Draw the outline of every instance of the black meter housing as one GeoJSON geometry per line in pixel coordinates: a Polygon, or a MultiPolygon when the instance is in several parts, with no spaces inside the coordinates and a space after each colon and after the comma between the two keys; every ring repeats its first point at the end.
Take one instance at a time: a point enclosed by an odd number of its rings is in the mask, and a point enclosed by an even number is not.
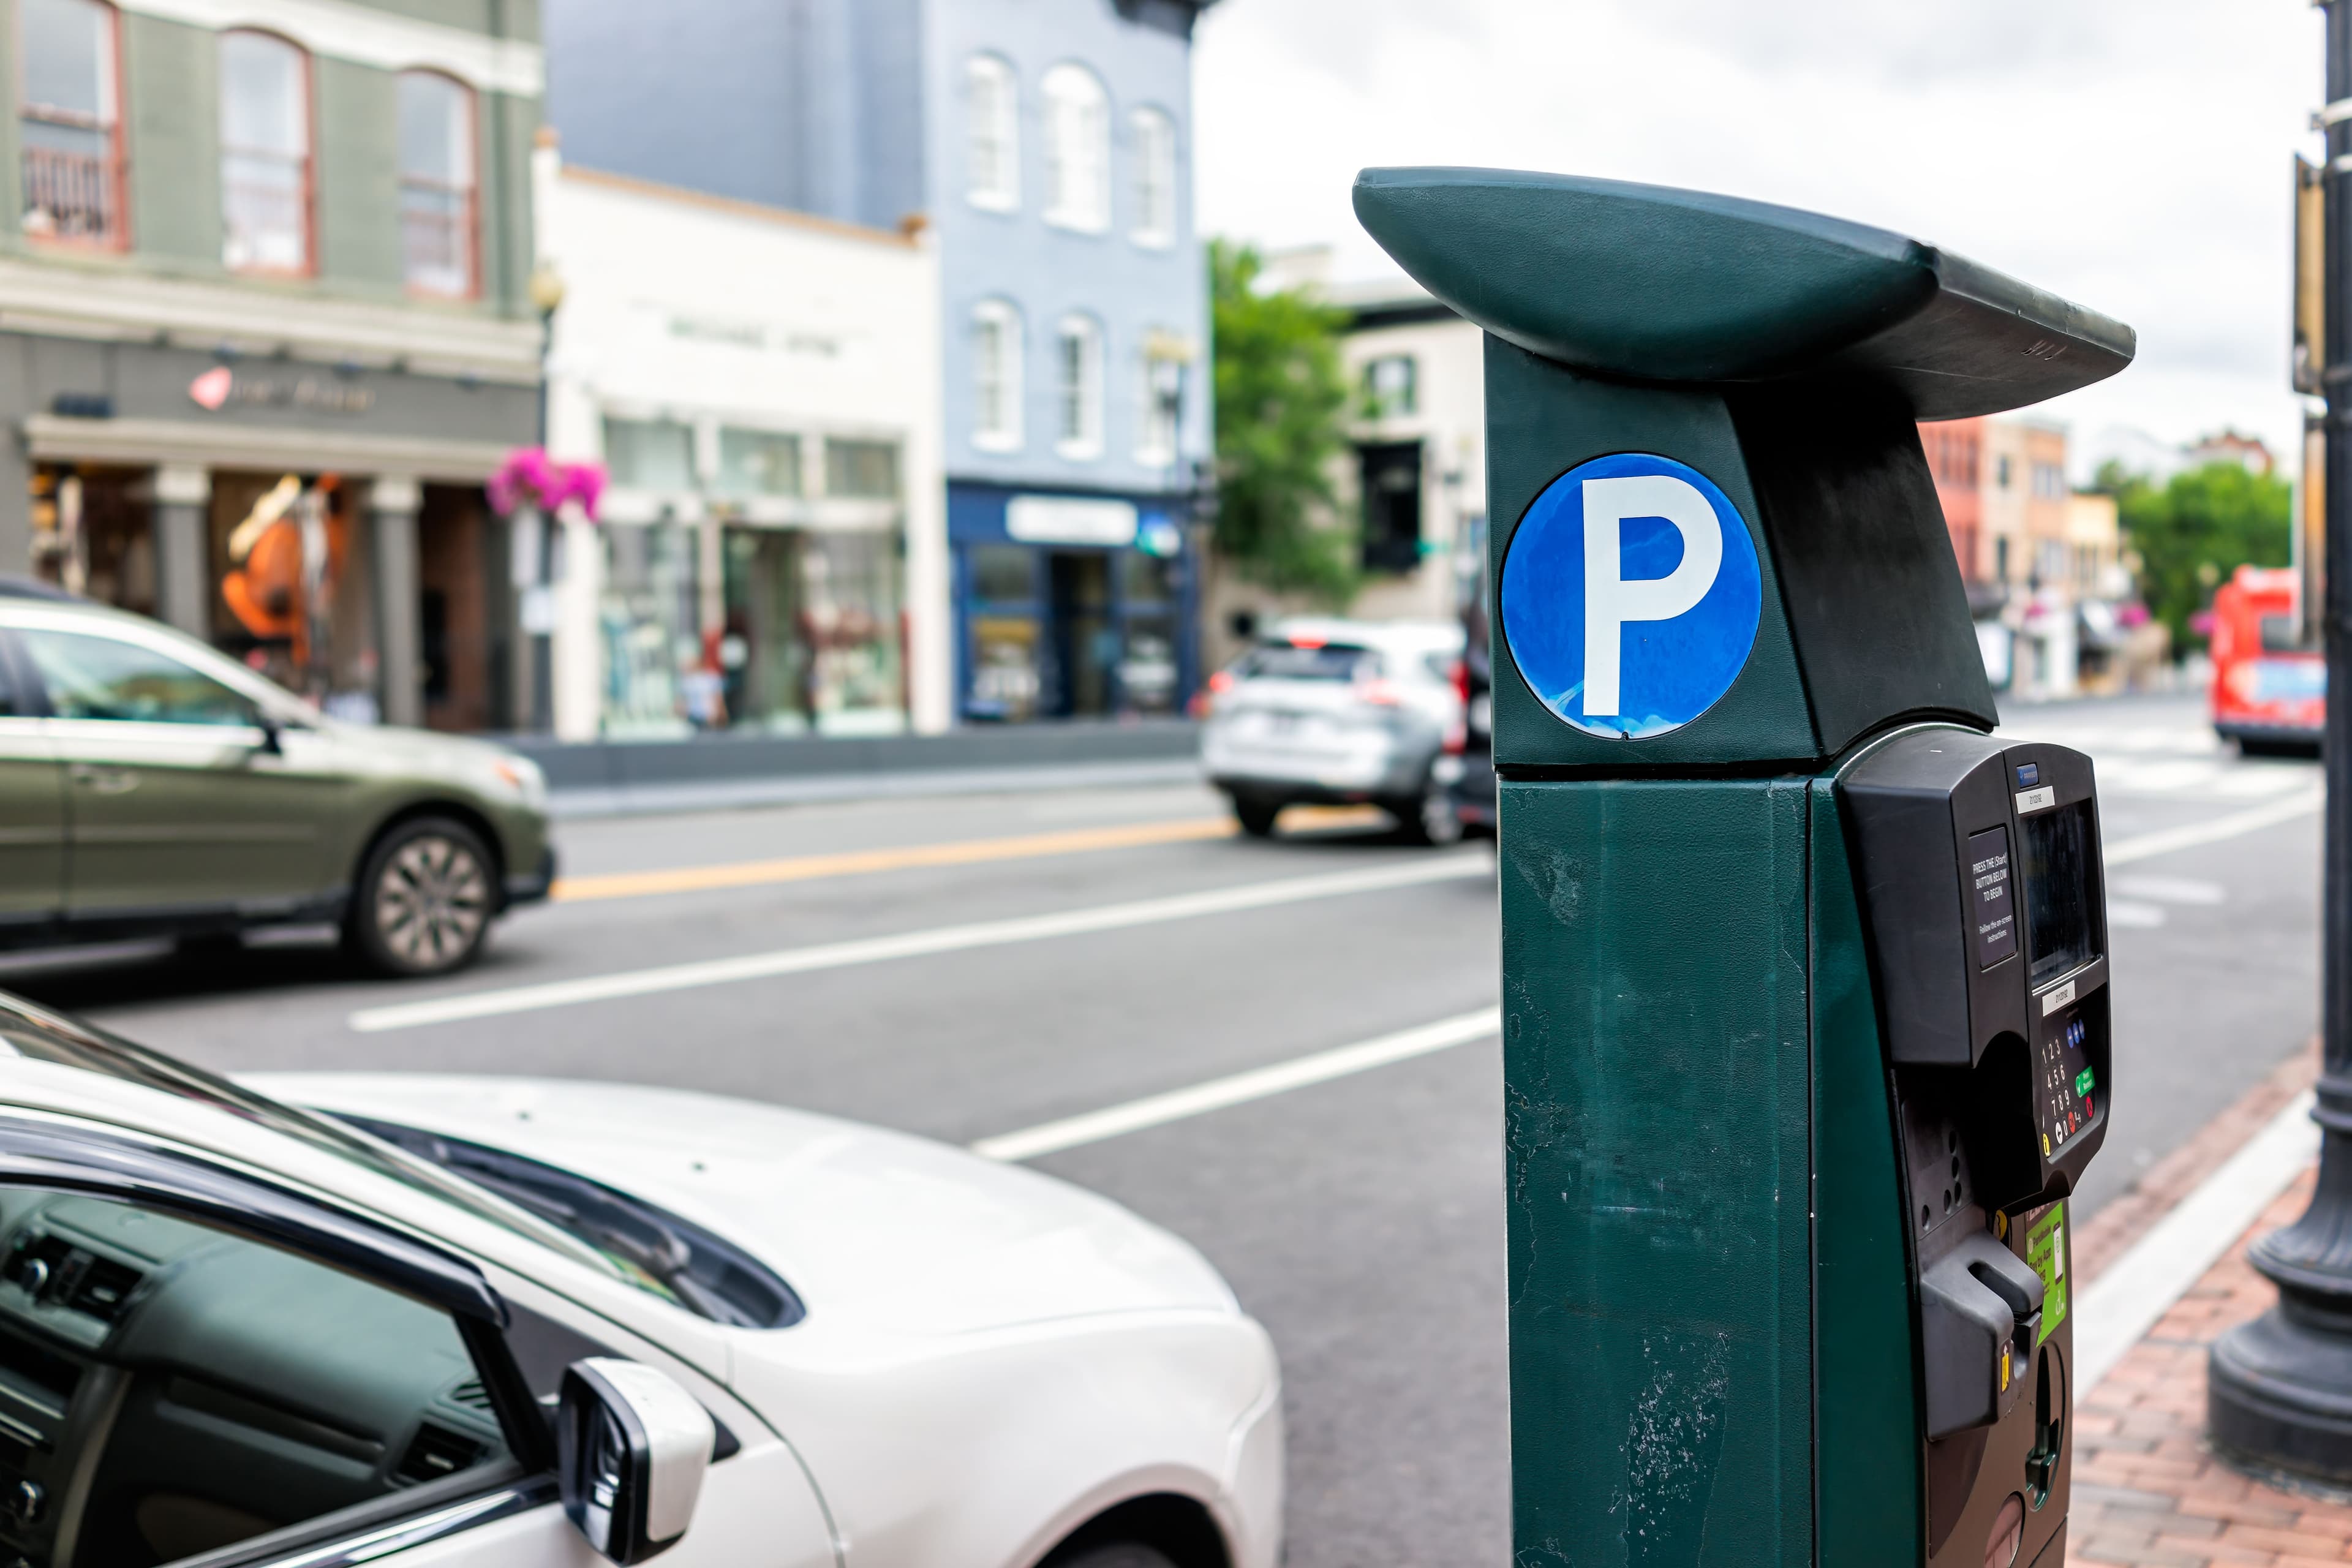
{"type": "Polygon", "coordinates": [[[2100,826],[2092,763],[2079,752],[2044,743],[2011,744],[1973,731],[1928,726],[1900,733],[1866,751],[1843,772],[1837,787],[1860,889],[1897,1122],[1923,1398],[1931,1554],[1957,1523],[1986,1465],[2032,1477],[2037,1509],[2063,1481],[2058,1466],[2073,1334],[2064,1311],[2063,1209],[2106,1133],[2112,1046],[2100,826]]]}

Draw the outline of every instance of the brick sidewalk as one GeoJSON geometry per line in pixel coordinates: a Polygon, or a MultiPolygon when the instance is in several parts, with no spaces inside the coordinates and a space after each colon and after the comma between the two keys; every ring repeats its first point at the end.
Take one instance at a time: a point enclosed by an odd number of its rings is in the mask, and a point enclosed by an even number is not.
{"type": "Polygon", "coordinates": [[[2076,1408],[2068,1563],[2154,1568],[2308,1568],[2352,1563],[2352,1508],[2251,1481],[2217,1459],[2204,1445],[2207,1351],[2221,1333],[2266,1310],[2275,1299],[2273,1289],[2246,1264],[2243,1252],[2251,1237],[2295,1220],[2309,1201],[2314,1177],[2306,1172],[2076,1408]]]}

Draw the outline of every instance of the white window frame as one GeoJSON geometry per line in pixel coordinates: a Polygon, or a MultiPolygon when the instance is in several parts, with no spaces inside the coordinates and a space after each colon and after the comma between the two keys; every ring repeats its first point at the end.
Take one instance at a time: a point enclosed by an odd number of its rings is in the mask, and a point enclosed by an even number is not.
{"type": "Polygon", "coordinates": [[[1163,110],[1148,106],[1136,110],[1130,118],[1134,169],[1135,210],[1131,237],[1134,243],[1146,248],[1165,249],[1174,246],[1179,223],[1177,135],[1174,118],[1163,110]]]}
{"type": "Polygon", "coordinates": [[[971,205],[984,210],[1009,213],[1020,207],[1020,88],[1013,66],[1001,57],[985,53],[973,55],[966,64],[966,195],[971,205]]]}
{"type": "Polygon", "coordinates": [[[1102,234],[1111,226],[1109,98],[1099,79],[1083,66],[1066,61],[1047,71],[1041,85],[1045,109],[1045,220],[1052,226],[1080,233],[1102,234]]]}
{"type": "Polygon", "coordinates": [[[1082,312],[1066,314],[1056,325],[1055,342],[1055,452],[1066,460],[1087,461],[1100,458],[1104,447],[1103,329],[1097,320],[1082,312]],[[1078,351],[1074,360],[1070,350],[1075,343],[1078,351]]]}
{"type": "Polygon", "coordinates": [[[1017,452],[1024,445],[1024,331],[1022,311],[1009,300],[995,299],[982,300],[972,309],[970,320],[973,385],[971,443],[976,449],[993,452],[1017,452]],[[992,332],[998,346],[997,363],[992,366],[981,345],[992,332]],[[998,405],[999,418],[992,423],[986,417],[992,395],[998,405]]]}

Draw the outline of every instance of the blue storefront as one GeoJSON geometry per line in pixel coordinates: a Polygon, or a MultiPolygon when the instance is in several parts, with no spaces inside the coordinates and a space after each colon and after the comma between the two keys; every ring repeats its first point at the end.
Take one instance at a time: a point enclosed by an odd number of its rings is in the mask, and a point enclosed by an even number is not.
{"type": "Polygon", "coordinates": [[[1192,544],[1167,497],[1054,491],[951,481],[949,488],[949,529],[953,555],[959,713],[967,721],[996,722],[1170,715],[1182,712],[1197,684],[1197,574],[1192,544]]]}

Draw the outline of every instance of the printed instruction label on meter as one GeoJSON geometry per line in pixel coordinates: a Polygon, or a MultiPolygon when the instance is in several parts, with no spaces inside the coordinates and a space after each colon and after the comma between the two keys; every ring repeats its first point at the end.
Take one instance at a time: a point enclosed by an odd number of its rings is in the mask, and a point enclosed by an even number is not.
{"type": "Polygon", "coordinates": [[[2065,1230],[2065,1204],[2062,1201],[2053,1205],[2029,1230],[2025,1259],[2043,1281],[2043,1300],[2036,1347],[2046,1341],[2065,1318],[2068,1303],[2065,1279],[2066,1242],[2065,1230]]]}

